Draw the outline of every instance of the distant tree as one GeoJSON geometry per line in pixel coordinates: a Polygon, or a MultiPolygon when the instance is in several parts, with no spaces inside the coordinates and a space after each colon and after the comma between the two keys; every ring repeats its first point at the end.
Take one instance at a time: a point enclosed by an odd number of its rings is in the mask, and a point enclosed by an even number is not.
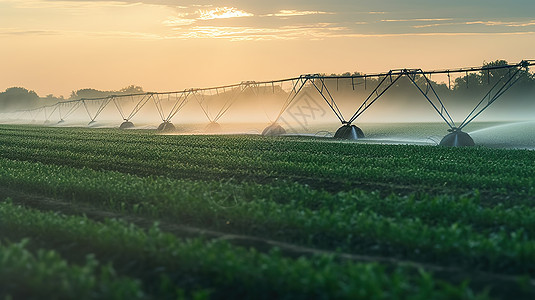
{"type": "MultiPolygon", "coordinates": [[[[480,71],[481,83],[484,84],[494,84],[505,76],[512,70],[509,69],[496,69],[494,70],[480,71]]],[[[497,60],[492,62],[483,64],[484,67],[499,67],[508,65],[508,62],[504,60],[497,60]]]]}
{"type": "Polygon", "coordinates": [[[49,105],[54,104],[58,102],[63,101],[65,100],[63,96],[59,96],[57,97],[52,94],[48,94],[43,98],[41,98],[42,104],[47,105],[49,105]]]}
{"type": "MultiPolygon", "coordinates": [[[[532,92],[535,88],[535,80],[534,75],[529,72],[530,71],[522,68],[519,72],[519,78],[514,89],[514,93],[521,93],[532,92]]],[[[511,73],[515,71],[511,69],[499,69],[490,71],[490,82],[493,83],[502,78],[507,79],[511,73]]],[[[503,61],[496,61],[485,65],[487,66],[496,66],[507,65],[507,61],[501,60],[503,61]]]]}
{"type": "Polygon", "coordinates": [[[110,95],[112,93],[110,92],[97,90],[92,88],[84,88],[86,89],[82,89],[75,91],[74,90],[71,94],[70,99],[95,98],[106,97],[110,95]]]}
{"type": "MultiPolygon", "coordinates": [[[[491,70],[482,70],[477,73],[470,73],[467,75],[456,78],[455,81],[453,90],[455,95],[461,98],[471,97],[469,98],[484,96],[497,82],[498,84],[496,90],[500,88],[516,70],[511,68],[498,68],[491,70]]],[[[535,90],[535,83],[534,76],[528,70],[522,69],[519,72],[519,78],[512,90],[507,92],[507,95],[516,94],[524,94],[532,92],[535,90]]],[[[483,64],[484,67],[499,67],[508,65],[509,63],[504,60],[497,60],[495,61],[483,64]]]]}
{"type": "Polygon", "coordinates": [[[35,107],[39,105],[39,96],[34,92],[21,87],[12,87],[5,90],[5,92],[0,93],[0,109],[5,111],[10,110],[22,109],[31,108],[35,107]]]}
{"type": "Polygon", "coordinates": [[[125,87],[118,91],[122,94],[133,94],[144,93],[144,91],[142,87],[141,86],[132,85],[125,87]]]}
{"type": "Polygon", "coordinates": [[[69,98],[71,100],[75,99],[79,99],[86,98],[86,99],[93,98],[97,98],[106,97],[114,95],[136,94],[144,92],[142,87],[134,85],[130,85],[117,91],[102,91],[91,88],[81,89],[72,92],[69,98]]]}
{"type": "Polygon", "coordinates": [[[459,91],[465,89],[473,88],[474,89],[479,88],[482,84],[482,79],[480,75],[481,74],[473,73],[468,73],[467,75],[456,78],[454,82],[454,88],[452,88],[456,91],[459,91]]]}

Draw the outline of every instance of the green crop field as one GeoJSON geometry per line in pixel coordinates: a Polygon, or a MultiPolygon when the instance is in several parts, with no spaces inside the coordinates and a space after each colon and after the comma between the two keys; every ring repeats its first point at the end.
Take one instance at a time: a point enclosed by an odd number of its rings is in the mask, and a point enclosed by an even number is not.
{"type": "Polygon", "coordinates": [[[491,299],[535,299],[535,184],[535,151],[484,148],[445,148],[433,146],[361,144],[306,137],[265,138],[257,136],[160,135],[148,130],[90,129],[0,125],[0,296],[7,299],[67,299],[71,298],[122,299],[491,299]]]}

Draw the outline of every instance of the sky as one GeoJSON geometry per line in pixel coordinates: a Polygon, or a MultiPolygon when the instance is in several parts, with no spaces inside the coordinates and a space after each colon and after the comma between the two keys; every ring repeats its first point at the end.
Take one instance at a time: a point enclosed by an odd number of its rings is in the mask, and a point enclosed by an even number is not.
{"type": "Polygon", "coordinates": [[[41,97],[50,94],[68,97],[73,90],[88,88],[115,90],[134,84],[142,86],[146,91],[170,91],[235,83],[248,80],[267,80],[291,77],[306,73],[381,72],[399,68],[439,69],[472,66],[499,59],[515,62],[525,59],[535,59],[535,1],[531,0],[373,0],[286,0],[258,1],[248,0],[204,1],[139,0],[135,1],[25,0],[0,0],[0,90],[17,85],[36,91],[41,97]]]}

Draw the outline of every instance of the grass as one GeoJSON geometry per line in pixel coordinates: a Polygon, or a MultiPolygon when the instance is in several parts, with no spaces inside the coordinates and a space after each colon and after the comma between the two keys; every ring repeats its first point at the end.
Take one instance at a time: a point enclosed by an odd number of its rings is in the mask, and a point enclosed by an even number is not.
{"type": "Polygon", "coordinates": [[[535,289],[529,279],[535,272],[534,208],[535,153],[531,151],[478,148],[455,149],[424,146],[335,143],[309,138],[265,138],[249,136],[163,136],[147,131],[122,131],[109,129],[43,128],[24,126],[0,126],[0,184],[5,194],[14,194],[13,201],[29,208],[2,204],[6,211],[0,222],[6,246],[21,245],[37,258],[39,251],[57,251],[61,259],[83,265],[85,256],[91,253],[130,282],[137,283],[142,297],[201,297],[224,298],[229,295],[242,298],[276,297],[335,298],[465,299],[514,296],[527,299],[534,296],[535,289]],[[239,235],[241,242],[220,243],[209,236],[186,241],[177,231],[172,236],[148,224],[155,222],[214,232],[216,236],[239,235]],[[94,211],[132,220],[144,219],[140,228],[124,223],[97,222],[76,216],[94,211]],[[158,256],[176,246],[176,256],[191,252],[197,264],[174,265],[172,256],[158,256]],[[96,244],[110,225],[118,232],[136,231],[135,235],[113,235],[100,245],[96,244]],[[74,216],[67,217],[48,212],[53,201],[62,203],[60,211],[74,216]],[[165,236],[156,250],[135,236],[155,242],[153,235],[165,236]],[[280,244],[283,251],[270,250],[271,240],[280,244]],[[91,224],[88,232],[80,231],[83,224],[91,224]],[[196,244],[187,252],[181,245],[196,244]],[[164,267],[157,278],[150,275],[164,267]],[[56,220],[39,224],[36,219],[56,220]]]}

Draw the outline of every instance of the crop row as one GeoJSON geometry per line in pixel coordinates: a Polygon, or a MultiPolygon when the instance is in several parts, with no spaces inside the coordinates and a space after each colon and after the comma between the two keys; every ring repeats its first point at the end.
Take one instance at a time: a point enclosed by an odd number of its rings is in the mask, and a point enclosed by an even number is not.
{"type": "MultiPolygon", "coordinates": [[[[162,287],[175,285],[184,286],[187,290],[201,288],[211,291],[211,298],[274,299],[394,299],[486,299],[484,294],[475,295],[465,284],[454,286],[435,279],[423,270],[415,272],[405,268],[397,267],[391,270],[374,263],[360,263],[336,262],[331,256],[316,256],[294,259],[282,257],[278,251],[264,253],[233,246],[224,241],[182,240],[155,227],[146,231],[119,221],[109,220],[103,223],[94,222],[83,217],[67,217],[52,213],[46,213],[30,210],[4,202],[0,204],[0,233],[13,239],[18,237],[35,236],[34,247],[54,247],[75,261],[86,252],[94,253],[97,259],[101,257],[109,261],[117,271],[139,279],[146,294],[164,298],[177,296],[162,293],[162,287]]],[[[57,265],[66,265],[61,260],[50,260],[53,269],[58,269],[57,265]]]]}
{"type": "Polygon", "coordinates": [[[525,229],[518,226],[535,223],[535,213],[531,208],[519,206],[510,208],[499,206],[488,208],[480,207],[477,198],[428,197],[417,201],[414,197],[391,196],[379,205],[380,199],[377,194],[357,191],[334,194],[318,191],[297,184],[261,185],[249,183],[215,182],[199,182],[158,177],[142,177],[109,171],[99,171],[0,159],[0,185],[88,203],[103,208],[166,218],[175,222],[223,231],[249,234],[317,247],[362,253],[391,256],[514,274],[535,274],[535,241],[532,228],[525,229]],[[408,208],[398,208],[405,203],[408,208]]]}
{"type": "Polygon", "coordinates": [[[326,142],[297,139],[264,139],[256,137],[164,136],[106,130],[87,131],[75,129],[10,130],[4,126],[0,130],[0,155],[6,158],[118,171],[141,175],[159,175],[174,178],[209,179],[231,178],[242,180],[263,182],[279,179],[307,183],[314,187],[334,190],[364,187],[390,189],[422,189],[437,192],[455,190],[469,191],[478,189],[500,195],[504,198],[513,195],[535,197],[535,154],[530,151],[509,151],[479,148],[473,149],[447,149],[434,147],[377,145],[326,142]]]}
{"type": "Polygon", "coordinates": [[[23,239],[20,243],[0,244],[0,296],[8,299],[13,297],[19,299],[141,299],[145,296],[137,280],[118,277],[111,265],[102,265],[92,256],[88,255],[82,265],[72,265],[60,256],[58,252],[51,250],[40,249],[33,253],[27,249],[28,239],[23,239]]]}

